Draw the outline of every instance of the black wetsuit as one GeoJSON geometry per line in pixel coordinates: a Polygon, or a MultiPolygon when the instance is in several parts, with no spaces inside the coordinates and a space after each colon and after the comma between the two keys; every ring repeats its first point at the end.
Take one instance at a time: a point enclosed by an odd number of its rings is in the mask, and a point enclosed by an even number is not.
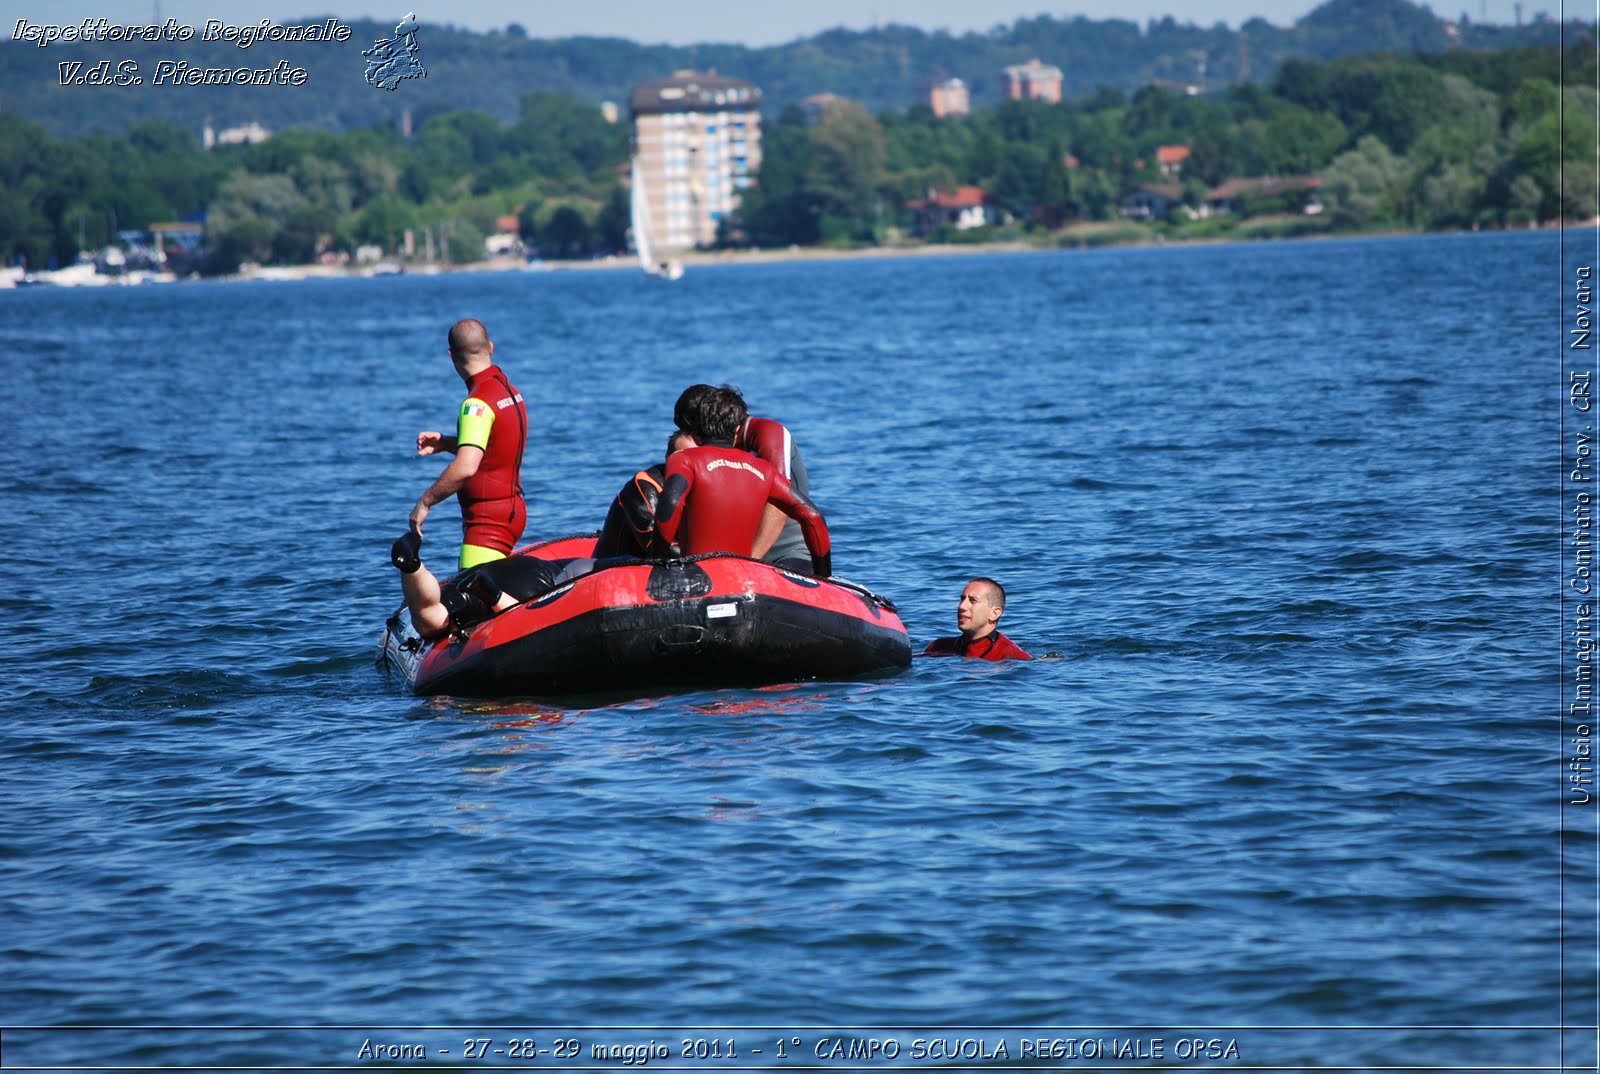
{"type": "Polygon", "coordinates": [[[502,594],[508,594],[520,603],[553,589],[560,583],[559,573],[573,560],[546,561],[530,555],[516,555],[465,569],[441,585],[441,600],[448,612],[453,629],[464,629],[490,618],[502,594]]]}
{"type": "Polygon", "coordinates": [[[594,556],[598,559],[619,557],[648,558],[655,529],[655,512],[664,482],[664,464],[657,464],[639,472],[620,490],[609,510],[594,550],[594,556]]]}
{"type": "Polygon", "coordinates": [[[598,561],[648,558],[655,527],[655,513],[662,486],[664,465],[658,464],[635,474],[616,496],[596,544],[594,558],[543,560],[529,555],[515,555],[464,570],[442,585],[442,598],[455,629],[468,627],[488,619],[503,593],[520,602],[528,601],[596,568],[598,561]]]}
{"type": "Polygon", "coordinates": [[[525,601],[555,587],[558,574],[569,560],[548,561],[529,555],[520,555],[486,563],[462,572],[454,580],[457,589],[476,589],[475,582],[486,583],[496,591],[508,594],[519,601],[525,601]]]}

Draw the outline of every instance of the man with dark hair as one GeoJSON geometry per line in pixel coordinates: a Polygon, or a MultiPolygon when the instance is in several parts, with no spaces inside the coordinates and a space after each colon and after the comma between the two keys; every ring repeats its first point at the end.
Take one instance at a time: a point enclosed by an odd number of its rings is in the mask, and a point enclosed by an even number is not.
{"type": "Polygon", "coordinates": [[[968,657],[993,661],[1011,659],[1032,660],[1031,656],[999,631],[997,625],[1005,607],[1005,591],[999,583],[990,578],[978,577],[967,584],[957,607],[958,636],[936,639],[927,646],[923,655],[968,657]]]}
{"type": "Polygon", "coordinates": [[[702,446],[712,441],[730,445],[748,414],[743,398],[737,390],[730,386],[711,387],[704,385],[695,385],[684,392],[674,412],[678,428],[696,438],[702,446]]]}
{"type": "MultiPolygon", "coordinates": [[[[698,383],[685,390],[680,396],[675,409],[679,426],[684,427],[684,417],[706,393],[717,391],[731,392],[744,411],[732,441],[735,448],[752,453],[772,465],[802,497],[809,497],[808,475],[801,455],[788,429],[776,420],[750,416],[740,392],[726,384],[719,389],[698,383]]],[[[800,526],[775,506],[768,506],[764,511],[752,549],[752,557],[801,570],[806,569],[806,546],[800,526]]]]}
{"type": "Polygon", "coordinates": [[[463,538],[458,565],[463,568],[506,557],[526,526],[526,508],[519,476],[527,434],[527,416],[522,396],[493,361],[494,345],[481,321],[469,318],[456,322],[448,332],[449,350],[456,372],[467,385],[468,395],[459,409],[456,435],[448,436],[437,431],[421,431],[416,439],[419,456],[450,452],[456,457],[420,497],[409,516],[410,533],[400,541],[419,546],[423,525],[433,505],[456,495],[462,510],[463,538]]]}
{"type": "Polygon", "coordinates": [[[690,423],[696,420],[707,398],[719,391],[732,391],[731,386],[723,385],[720,389],[714,386],[705,384],[696,384],[683,390],[676,402],[674,409],[674,420],[678,429],[685,430],[689,428],[690,423]]]}
{"type": "Polygon", "coordinates": [[[733,447],[733,439],[747,414],[741,397],[732,389],[697,386],[682,397],[676,414],[682,426],[700,445],[669,457],[655,517],[657,545],[675,556],[722,552],[750,556],[765,507],[770,503],[799,522],[810,557],[811,572],[824,578],[832,573],[829,536],[822,514],[769,463],[733,447]]]}

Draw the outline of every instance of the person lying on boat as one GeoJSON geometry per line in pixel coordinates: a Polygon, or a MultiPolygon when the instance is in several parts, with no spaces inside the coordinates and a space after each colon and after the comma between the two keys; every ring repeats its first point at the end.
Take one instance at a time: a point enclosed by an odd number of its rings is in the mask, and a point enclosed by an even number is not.
{"type": "Polygon", "coordinates": [[[810,572],[819,577],[831,576],[830,539],[825,521],[819,510],[767,461],[735,448],[732,444],[747,413],[742,400],[733,389],[719,388],[699,393],[681,413],[682,428],[700,445],[670,456],[656,510],[656,548],[670,556],[725,552],[751,556],[764,511],[770,503],[798,522],[810,556],[810,572]]]}
{"type": "MultiPolygon", "coordinates": [[[[655,512],[665,477],[665,460],[636,473],[616,496],[596,543],[594,557],[551,561],[519,556],[469,569],[452,580],[442,583],[420,561],[420,539],[412,531],[395,542],[391,559],[402,574],[402,587],[413,624],[424,639],[440,637],[457,627],[473,625],[594,569],[604,561],[652,558],[654,554],[655,512]]],[[[697,445],[694,437],[679,428],[668,437],[665,457],[697,445]]]]}
{"type": "Polygon", "coordinates": [[[414,627],[425,641],[442,637],[452,630],[466,628],[556,587],[565,580],[564,570],[571,561],[548,561],[525,555],[496,560],[464,570],[442,585],[420,559],[420,537],[412,530],[393,543],[390,560],[401,573],[402,592],[414,627]]]}
{"type": "Polygon", "coordinates": [[[665,478],[665,461],[678,451],[697,446],[695,438],[678,428],[669,436],[664,461],[637,472],[617,494],[607,515],[594,549],[596,560],[618,557],[642,559],[654,556],[655,513],[665,478]]]}
{"type": "MultiPolygon", "coordinates": [[[[719,390],[731,393],[742,413],[733,441],[734,447],[762,458],[776,469],[803,498],[810,498],[808,475],[801,455],[788,429],[773,419],[750,416],[745,400],[736,388],[723,384],[720,389],[697,383],[684,390],[675,404],[674,412],[681,429],[689,412],[705,394],[719,390]]],[[[803,535],[798,524],[775,506],[770,505],[765,509],[751,552],[752,557],[793,570],[806,571],[809,567],[803,535]]]]}
{"type": "Polygon", "coordinates": [[[986,577],[980,577],[968,582],[958,603],[957,623],[960,633],[954,637],[936,639],[927,646],[923,655],[967,657],[1000,662],[1008,659],[1031,660],[1031,656],[999,631],[997,625],[1005,607],[1005,591],[999,583],[986,577]]]}
{"type": "MultiPolygon", "coordinates": [[[[420,561],[420,537],[412,530],[395,542],[390,556],[402,575],[402,587],[413,624],[425,640],[440,637],[457,628],[474,625],[611,561],[622,562],[654,556],[655,511],[665,476],[664,461],[636,473],[615,499],[595,545],[595,557],[545,561],[534,557],[516,556],[471,568],[442,584],[420,561]]],[[[667,439],[666,457],[697,445],[692,435],[677,429],[667,439]]]]}

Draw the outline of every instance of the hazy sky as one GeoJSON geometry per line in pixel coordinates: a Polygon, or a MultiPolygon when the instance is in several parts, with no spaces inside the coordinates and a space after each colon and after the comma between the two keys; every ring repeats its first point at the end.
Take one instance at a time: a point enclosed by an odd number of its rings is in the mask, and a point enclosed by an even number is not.
{"type": "MultiPolygon", "coordinates": [[[[863,29],[889,21],[962,33],[1041,14],[1058,17],[1129,18],[1141,21],[1166,15],[1206,27],[1220,20],[1234,27],[1257,15],[1284,27],[1316,7],[1321,0],[758,0],[596,0],[586,3],[544,0],[209,0],[8,0],[0,6],[0,37],[11,38],[17,18],[40,24],[77,22],[86,17],[145,24],[169,17],[196,28],[211,18],[233,23],[300,22],[318,14],[397,21],[411,10],[424,25],[449,23],[473,30],[497,29],[517,21],[533,36],[603,35],[625,37],[647,43],[739,42],[767,46],[838,26],[863,29]]],[[[1515,20],[1513,0],[1432,0],[1429,4],[1438,15],[1454,20],[1464,12],[1473,20],[1509,24],[1515,20]]],[[[1522,0],[1525,20],[1542,11],[1561,18],[1564,0],[1522,0]]],[[[1594,18],[1593,5],[1565,3],[1566,17],[1594,18]]]]}

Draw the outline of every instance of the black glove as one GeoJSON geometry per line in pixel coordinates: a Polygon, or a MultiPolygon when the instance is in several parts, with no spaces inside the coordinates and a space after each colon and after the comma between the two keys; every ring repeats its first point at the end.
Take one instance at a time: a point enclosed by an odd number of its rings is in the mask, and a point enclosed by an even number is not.
{"type": "Polygon", "coordinates": [[[409,530],[393,543],[391,550],[391,563],[403,574],[415,573],[421,566],[420,554],[421,535],[413,530],[409,530]]]}

